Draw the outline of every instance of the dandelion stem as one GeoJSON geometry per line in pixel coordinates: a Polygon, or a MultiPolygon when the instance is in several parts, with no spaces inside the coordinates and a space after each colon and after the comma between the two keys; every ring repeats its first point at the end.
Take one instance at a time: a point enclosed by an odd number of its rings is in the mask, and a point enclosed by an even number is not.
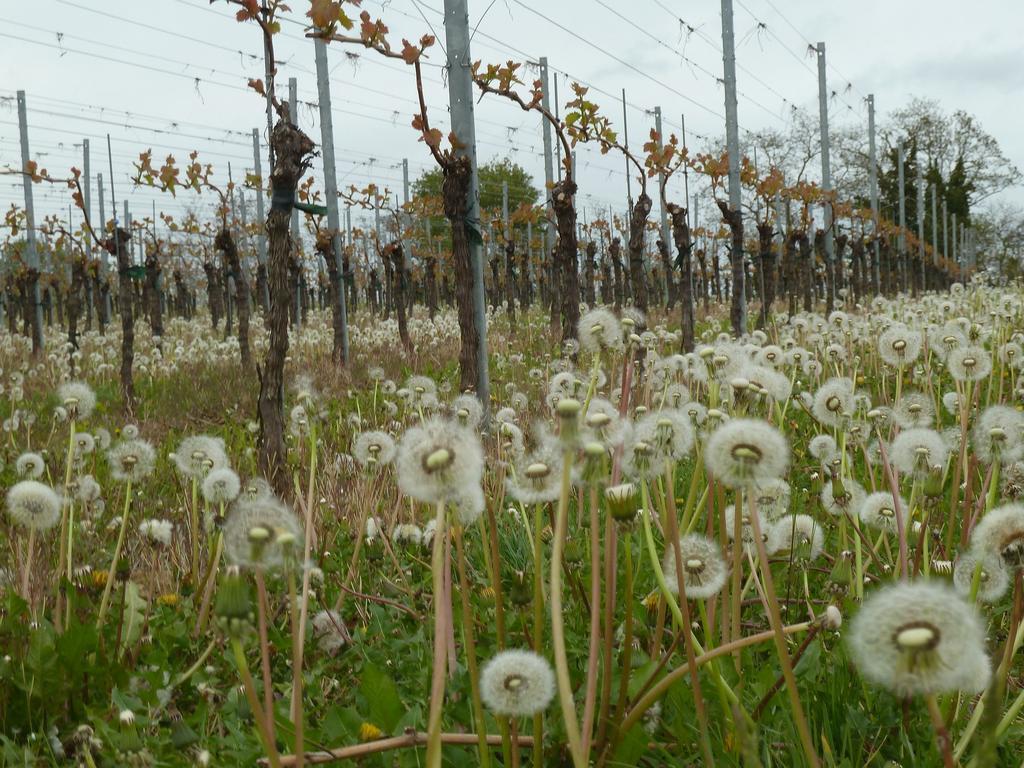
{"type": "MultiPolygon", "coordinates": [[[[534,510],[533,540],[534,578],[533,614],[533,651],[540,654],[542,650],[544,604],[543,593],[542,505],[536,504],[534,510]]],[[[536,768],[540,768],[543,749],[543,713],[539,712],[533,715],[533,736],[536,747],[533,754],[533,763],[536,768]]]]}
{"type": "Polygon", "coordinates": [[[462,527],[457,527],[452,530],[455,541],[460,592],[460,599],[463,617],[463,632],[470,682],[471,701],[478,739],[478,748],[481,767],[490,768],[490,755],[486,738],[487,728],[480,693],[478,668],[475,644],[474,618],[469,596],[470,587],[467,575],[463,543],[462,527]]]}
{"type": "Polygon", "coordinates": [[[264,715],[266,719],[269,735],[276,743],[274,717],[273,692],[270,664],[267,621],[268,599],[265,580],[262,568],[258,566],[254,570],[254,578],[257,588],[257,609],[258,631],[261,660],[261,671],[263,683],[264,715]]]}
{"type": "Polygon", "coordinates": [[[435,617],[432,679],[428,721],[426,763],[428,768],[440,768],[442,756],[441,731],[447,655],[446,650],[446,640],[447,630],[444,605],[444,561],[445,543],[447,538],[445,502],[441,501],[437,503],[436,516],[436,527],[433,540],[432,559],[433,594],[435,617]]]}
{"type": "Polygon", "coordinates": [[[596,699],[598,671],[598,648],[600,640],[600,613],[599,609],[601,592],[600,583],[600,540],[598,506],[598,484],[591,483],[589,491],[590,574],[591,584],[590,628],[589,635],[586,687],[584,699],[584,711],[582,725],[582,753],[589,757],[593,734],[593,725],[596,699]]]}
{"type": "Polygon", "coordinates": [[[231,644],[234,657],[243,683],[243,687],[261,739],[267,752],[268,760],[271,768],[280,768],[280,757],[277,751],[275,743],[268,730],[268,726],[255,691],[255,684],[247,663],[243,647],[237,637],[231,637],[231,644]]]}
{"type": "Polygon", "coordinates": [[[36,531],[35,527],[30,527],[28,535],[27,552],[23,567],[21,589],[23,599],[27,602],[31,603],[30,594],[30,580],[34,555],[36,531]]]}
{"type": "Polygon", "coordinates": [[[198,495],[198,479],[194,475],[191,480],[191,503],[190,508],[191,548],[190,573],[191,584],[196,585],[198,576],[199,544],[198,495]]]}
{"type": "Polygon", "coordinates": [[[557,513],[551,564],[551,612],[552,636],[558,692],[570,750],[575,768],[586,768],[587,761],[583,753],[571,682],[569,676],[562,610],[562,556],[567,525],[569,495],[571,482],[572,452],[565,450],[561,482],[561,490],[557,513]]]}
{"type": "Polygon", "coordinates": [[[794,723],[800,736],[805,757],[812,768],[817,768],[820,764],[810,733],[800,700],[792,665],[788,652],[778,603],[775,592],[772,574],[758,518],[753,494],[750,495],[751,507],[750,520],[763,578],[765,594],[768,603],[770,623],[774,631],[777,652],[789,695],[793,712],[794,723]]]}
{"type": "Polygon", "coordinates": [[[954,768],[955,763],[953,758],[951,740],[940,710],[938,703],[934,694],[925,695],[925,700],[935,733],[937,745],[942,756],[945,768],[954,768]]]}
{"type": "Polygon", "coordinates": [[[126,533],[131,504],[132,482],[130,478],[126,481],[125,490],[125,498],[120,528],[110,566],[108,570],[106,583],[104,588],[97,620],[97,628],[101,628],[104,622],[115,577],[115,573],[126,533]]]}

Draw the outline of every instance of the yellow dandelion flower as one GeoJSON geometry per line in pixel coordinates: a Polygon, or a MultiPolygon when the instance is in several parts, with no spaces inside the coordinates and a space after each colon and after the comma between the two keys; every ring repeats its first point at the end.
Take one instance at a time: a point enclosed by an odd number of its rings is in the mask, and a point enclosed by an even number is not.
{"type": "Polygon", "coordinates": [[[161,594],[157,599],[157,603],[166,606],[176,606],[180,599],[178,594],[174,593],[161,594]]]}
{"type": "Polygon", "coordinates": [[[91,572],[92,585],[96,588],[102,588],[106,586],[109,574],[107,570],[96,570],[91,572]]]}
{"type": "Polygon", "coordinates": [[[480,594],[482,598],[488,601],[493,601],[495,598],[495,592],[493,588],[494,587],[486,586],[480,589],[480,594]]]}
{"type": "Polygon", "coordinates": [[[642,601],[643,605],[649,610],[656,608],[661,597],[660,592],[651,592],[642,601]]]}
{"type": "Polygon", "coordinates": [[[363,722],[360,727],[359,734],[361,741],[368,742],[380,739],[383,735],[382,730],[373,724],[368,722],[363,722]]]}

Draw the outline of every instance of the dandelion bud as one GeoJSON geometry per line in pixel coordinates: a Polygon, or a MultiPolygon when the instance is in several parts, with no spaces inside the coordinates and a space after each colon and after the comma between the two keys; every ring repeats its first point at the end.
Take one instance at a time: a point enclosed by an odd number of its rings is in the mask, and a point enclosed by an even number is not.
{"type": "Polygon", "coordinates": [[[835,591],[839,592],[844,591],[848,588],[852,581],[851,554],[849,551],[843,551],[836,560],[828,578],[835,591]]]}
{"type": "Polygon", "coordinates": [[[513,605],[521,607],[530,604],[533,598],[532,589],[526,577],[525,573],[521,571],[517,571],[513,576],[512,584],[509,590],[509,597],[513,605]]]}
{"type": "Polygon", "coordinates": [[[578,541],[571,539],[566,542],[563,555],[565,562],[571,565],[580,563],[583,559],[583,551],[578,541]]]}
{"type": "Polygon", "coordinates": [[[944,491],[943,472],[942,468],[934,465],[925,478],[922,488],[925,495],[930,498],[937,498],[942,496],[944,491]]]}
{"type": "Polygon", "coordinates": [[[227,571],[217,595],[215,607],[215,613],[224,630],[236,637],[240,636],[251,628],[252,613],[248,586],[236,567],[231,567],[227,571]]]}
{"type": "Polygon", "coordinates": [[[632,521],[635,517],[637,511],[636,488],[631,482],[610,487],[605,490],[605,496],[610,514],[616,520],[622,522],[632,521]]]}

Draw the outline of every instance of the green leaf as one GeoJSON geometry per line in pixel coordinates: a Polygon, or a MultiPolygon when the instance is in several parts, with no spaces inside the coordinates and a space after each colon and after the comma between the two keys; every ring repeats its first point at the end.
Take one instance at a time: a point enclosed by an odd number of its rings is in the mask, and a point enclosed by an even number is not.
{"type": "Polygon", "coordinates": [[[363,668],[360,684],[360,692],[367,701],[369,720],[380,728],[386,733],[393,733],[404,714],[404,708],[401,702],[396,684],[387,674],[375,666],[369,663],[363,668]]]}
{"type": "Polygon", "coordinates": [[[795,676],[799,679],[806,679],[812,681],[817,679],[820,668],[821,646],[820,642],[812,642],[807,648],[794,668],[795,676]]]}
{"type": "Polygon", "coordinates": [[[634,726],[622,738],[614,755],[614,759],[610,764],[623,766],[630,765],[638,765],[641,757],[647,750],[648,741],[646,731],[641,727],[634,726]]]}

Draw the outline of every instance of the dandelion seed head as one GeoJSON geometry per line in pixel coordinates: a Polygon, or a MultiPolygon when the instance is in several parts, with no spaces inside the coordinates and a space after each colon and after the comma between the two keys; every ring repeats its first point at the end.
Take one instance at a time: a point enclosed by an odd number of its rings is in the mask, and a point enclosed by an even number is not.
{"type": "Polygon", "coordinates": [[[977,553],[991,554],[1000,557],[1007,568],[1014,570],[1024,568],[1024,504],[1012,503],[1000,506],[987,512],[975,526],[972,532],[970,542],[973,550],[977,553]]]}
{"type": "Polygon", "coordinates": [[[973,588],[976,568],[981,568],[978,572],[978,584],[977,599],[982,602],[989,603],[999,600],[1007,592],[1010,582],[1010,571],[998,553],[972,548],[960,554],[953,569],[953,584],[959,594],[966,597],[970,595],[973,588]]]}
{"type": "Polygon", "coordinates": [[[6,494],[6,503],[8,514],[14,523],[25,529],[41,531],[50,529],[59,522],[61,514],[61,501],[59,495],[50,487],[34,480],[22,480],[11,487],[6,494]]]}
{"type": "Polygon", "coordinates": [[[241,488],[241,483],[237,474],[231,469],[226,466],[210,470],[203,480],[201,488],[204,499],[211,504],[225,504],[231,502],[239,495],[241,488]]]}
{"type": "Polygon", "coordinates": [[[955,380],[963,382],[976,382],[986,378],[992,371],[992,359],[988,352],[982,347],[974,345],[967,345],[951,350],[946,358],[946,364],[951,375],[955,380]]]}
{"type": "Polygon", "coordinates": [[[394,460],[397,450],[395,442],[389,434],[381,431],[369,431],[359,433],[353,443],[352,455],[362,467],[371,468],[380,468],[389,464],[394,460]]]}
{"type": "Polygon", "coordinates": [[[545,659],[532,651],[516,649],[500,652],[483,665],[480,676],[480,694],[485,705],[497,715],[512,717],[531,716],[546,709],[554,696],[555,684],[554,675],[550,665],[545,659]]]}
{"type": "Polygon", "coordinates": [[[483,451],[478,437],[472,432],[451,421],[432,417],[421,425],[408,429],[399,443],[396,463],[399,487],[404,494],[427,503],[453,499],[468,492],[474,486],[479,489],[483,466],[483,451]]]}
{"type": "Polygon", "coordinates": [[[15,463],[15,471],[19,477],[27,479],[37,479],[42,476],[45,470],[45,462],[40,454],[33,452],[25,452],[20,454],[15,463]]]}
{"type": "Polygon", "coordinates": [[[949,448],[939,433],[929,428],[914,428],[901,431],[894,439],[889,450],[890,461],[902,474],[925,475],[935,466],[944,466],[949,453],[949,448]]]}
{"type": "Polygon", "coordinates": [[[284,564],[288,558],[294,558],[302,541],[302,527],[297,517],[284,503],[272,496],[264,496],[253,499],[242,496],[230,508],[223,525],[224,549],[227,562],[244,567],[260,567],[267,570],[272,570],[284,564]]]}
{"type": "Polygon", "coordinates": [[[173,461],[181,474],[190,478],[202,479],[210,470],[227,466],[228,460],[223,439],[205,435],[197,435],[184,438],[179,444],[173,456],[173,461]]]}
{"type": "Polygon", "coordinates": [[[609,310],[602,308],[596,308],[581,315],[578,324],[578,333],[580,346],[583,350],[593,353],[621,348],[622,344],[622,327],[619,321],[609,310]]]}
{"type": "Polygon", "coordinates": [[[63,407],[75,418],[83,420],[88,419],[94,411],[97,401],[94,391],[86,383],[79,381],[71,381],[61,384],[58,388],[57,395],[63,407]]]}
{"type": "Polygon", "coordinates": [[[985,653],[984,628],[976,609],[967,603],[951,588],[937,583],[920,580],[912,583],[899,583],[885,586],[868,597],[851,623],[848,640],[853,660],[864,677],[875,684],[889,689],[899,696],[930,695],[956,690],[971,693],[981,692],[987,684],[991,673],[989,660],[985,653]]]}
{"type": "Polygon", "coordinates": [[[770,538],[778,544],[776,550],[786,550],[797,553],[809,560],[817,559],[823,550],[824,544],[824,534],[820,524],[810,516],[805,514],[798,514],[779,518],[771,527],[770,538]]]}
{"type": "MultiPolygon", "coordinates": [[[[680,560],[683,564],[682,573],[684,587],[688,599],[707,599],[718,593],[725,584],[729,570],[717,544],[706,536],[699,534],[689,534],[679,539],[680,560]]],[[[663,564],[663,570],[669,591],[674,595],[678,595],[678,572],[674,546],[666,546],[663,564]]]]}
{"type": "Polygon", "coordinates": [[[112,447],[107,453],[107,457],[110,467],[111,476],[117,481],[137,483],[151,474],[155,467],[156,454],[151,444],[145,440],[137,439],[124,439],[112,447]]]}
{"type": "Polygon", "coordinates": [[[787,441],[777,429],[766,422],[754,419],[741,418],[732,420],[718,427],[710,436],[705,447],[705,463],[710,474],[728,487],[744,487],[782,476],[788,467],[789,459],[789,449],[787,441]]]}

